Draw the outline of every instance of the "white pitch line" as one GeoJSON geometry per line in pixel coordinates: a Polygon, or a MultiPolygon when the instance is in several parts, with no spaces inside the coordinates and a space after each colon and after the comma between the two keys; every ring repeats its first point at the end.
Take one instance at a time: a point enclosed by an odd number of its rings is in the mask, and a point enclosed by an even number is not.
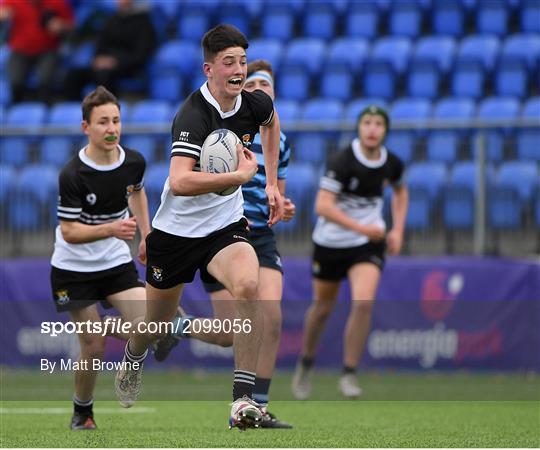
{"type": "MultiPolygon", "coordinates": [[[[0,410],[0,414],[68,414],[72,412],[73,408],[63,408],[59,407],[53,408],[2,408],[0,410]]],[[[155,413],[157,409],[149,407],[140,407],[131,409],[115,408],[96,408],[94,412],[104,414],[120,414],[155,413]]]]}

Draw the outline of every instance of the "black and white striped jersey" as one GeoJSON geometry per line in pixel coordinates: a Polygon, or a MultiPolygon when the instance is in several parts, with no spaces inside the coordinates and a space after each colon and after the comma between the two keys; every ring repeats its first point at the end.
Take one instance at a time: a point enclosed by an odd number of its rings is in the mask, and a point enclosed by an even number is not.
{"type": "MultiPolygon", "coordinates": [[[[368,160],[361,151],[359,139],[354,139],[348,147],[332,156],[328,161],[325,175],[321,178],[320,188],[337,194],[337,206],[361,224],[371,224],[386,227],[382,214],[383,204],[383,191],[386,184],[399,185],[402,181],[404,170],[403,162],[393,153],[382,147],[379,160],[368,160]]],[[[323,217],[319,217],[313,233],[313,239],[316,244],[326,247],[335,248],[345,248],[359,246],[369,242],[367,237],[328,220],[323,217]]]]}
{"type": "MultiPolygon", "coordinates": [[[[237,98],[234,109],[227,112],[222,111],[218,102],[212,95],[206,83],[201,88],[190,95],[183,104],[174,119],[172,127],[172,144],[171,157],[180,156],[196,159],[195,171],[200,171],[199,158],[203,142],[212,131],[223,128],[233,131],[248,149],[251,145],[261,125],[268,125],[272,120],[274,112],[272,99],[261,90],[250,92],[243,91],[237,98]]],[[[161,198],[161,203],[152,223],[153,227],[162,231],[182,237],[203,237],[241,219],[243,212],[243,199],[241,189],[228,196],[222,196],[212,193],[193,196],[173,196],[167,179],[161,198]]]]}
{"type": "MultiPolygon", "coordinates": [[[[106,166],[98,165],[87,157],[84,148],[64,166],[59,175],[59,198],[57,210],[58,219],[64,221],[76,221],[88,225],[97,225],[129,217],[128,198],[132,192],[142,189],[144,183],[145,161],[142,155],[134,150],[118,146],[120,157],[116,163],[106,166]]],[[[52,265],[60,269],[83,272],[92,272],[108,269],[132,261],[129,249],[125,241],[113,237],[83,244],[69,244],[64,240],[59,225],[56,230],[55,248],[51,261],[52,265]]]]}

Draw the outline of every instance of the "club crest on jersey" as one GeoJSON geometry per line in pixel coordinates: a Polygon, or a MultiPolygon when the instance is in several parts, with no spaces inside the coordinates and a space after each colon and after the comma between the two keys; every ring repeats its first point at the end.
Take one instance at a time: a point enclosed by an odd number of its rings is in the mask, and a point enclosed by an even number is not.
{"type": "Polygon", "coordinates": [[[321,269],[320,263],[318,261],[314,261],[312,264],[312,270],[313,274],[319,274],[321,269]]]}
{"type": "Polygon", "coordinates": [[[242,143],[244,147],[249,148],[251,145],[251,135],[249,134],[244,134],[242,137],[242,143]]]}
{"type": "Polygon", "coordinates": [[[159,282],[163,281],[163,269],[159,268],[155,266],[152,266],[152,276],[155,281],[159,282]]]}
{"type": "Polygon", "coordinates": [[[134,192],[135,186],[133,185],[128,185],[126,188],[126,196],[128,197],[134,192]]]}
{"type": "Polygon", "coordinates": [[[86,200],[90,205],[94,205],[96,203],[97,199],[97,198],[96,194],[92,193],[91,193],[86,196],[86,200]]]}
{"type": "Polygon", "coordinates": [[[68,290],[59,290],[55,292],[55,294],[57,298],[57,302],[59,305],[63,305],[69,302],[70,300],[68,292],[68,290]]]}

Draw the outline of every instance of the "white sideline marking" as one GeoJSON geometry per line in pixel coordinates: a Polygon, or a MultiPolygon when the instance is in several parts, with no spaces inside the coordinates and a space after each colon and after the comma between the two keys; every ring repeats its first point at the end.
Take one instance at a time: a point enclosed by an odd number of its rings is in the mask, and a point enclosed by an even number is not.
{"type": "MultiPolygon", "coordinates": [[[[2,408],[0,410],[0,414],[68,414],[73,412],[72,408],[55,407],[47,408],[2,408]]],[[[120,408],[122,407],[112,408],[104,407],[106,408],[95,408],[95,413],[108,414],[120,414],[155,413],[157,409],[149,407],[141,407],[130,409],[120,408]]]]}

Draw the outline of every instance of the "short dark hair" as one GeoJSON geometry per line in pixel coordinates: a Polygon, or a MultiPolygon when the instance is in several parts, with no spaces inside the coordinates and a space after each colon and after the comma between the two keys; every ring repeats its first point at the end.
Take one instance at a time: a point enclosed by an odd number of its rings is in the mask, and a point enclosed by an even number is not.
{"type": "Polygon", "coordinates": [[[82,117],[86,122],[90,122],[91,113],[94,108],[102,105],[110,103],[115,104],[120,111],[120,104],[117,98],[108,90],[103,86],[100,85],[93,91],[88,94],[84,99],[82,103],[82,117]]]}
{"type": "Polygon", "coordinates": [[[267,60],[259,59],[254,61],[253,61],[248,64],[247,73],[248,78],[251,74],[252,74],[258,71],[265,71],[269,73],[271,76],[273,80],[274,76],[271,64],[267,60]]]}
{"type": "Polygon", "coordinates": [[[229,24],[221,24],[206,32],[202,39],[201,44],[203,51],[204,61],[207,62],[212,61],[219,52],[230,47],[242,47],[244,50],[248,48],[249,44],[244,34],[237,28],[229,24]]]}

